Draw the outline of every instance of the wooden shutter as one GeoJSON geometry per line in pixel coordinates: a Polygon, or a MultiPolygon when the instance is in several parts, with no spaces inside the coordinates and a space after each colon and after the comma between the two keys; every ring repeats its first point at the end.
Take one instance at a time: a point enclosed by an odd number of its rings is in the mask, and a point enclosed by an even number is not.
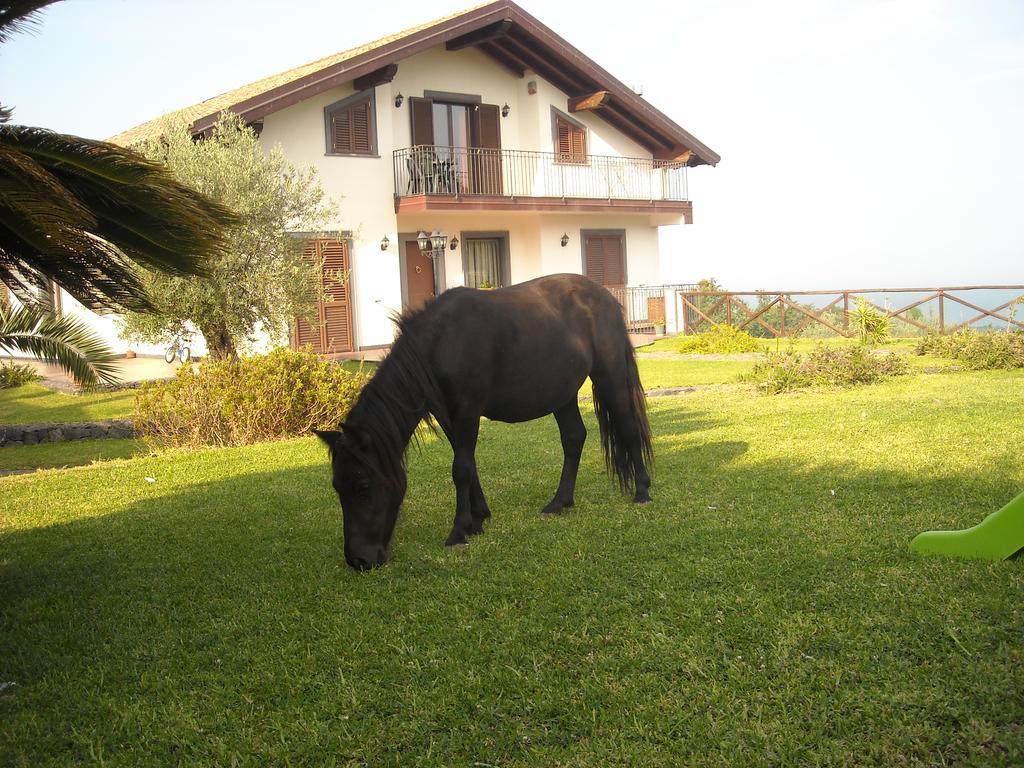
{"type": "Polygon", "coordinates": [[[471,191],[477,194],[502,195],[502,165],[500,131],[500,109],[497,105],[481,104],[474,108],[471,123],[471,141],[473,146],[470,152],[470,165],[471,191]]]}
{"type": "Polygon", "coordinates": [[[585,164],[587,160],[586,141],[586,131],[564,119],[556,116],[556,135],[555,140],[557,157],[556,161],[562,163],[585,164]]]}
{"type": "MultiPolygon", "coordinates": [[[[310,345],[316,354],[322,354],[323,350],[322,340],[320,310],[321,305],[319,301],[313,319],[315,326],[303,318],[297,318],[293,331],[293,347],[297,348],[303,346],[310,345]]],[[[304,249],[303,258],[307,263],[311,263],[318,258],[318,249],[316,241],[309,241],[304,249]]]]}
{"type": "Polygon", "coordinates": [[[353,104],[336,110],[331,113],[331,151],[335,153],[356,154],[373,154],[373,125],[371,99],[368,97],[353,104]]]}
{"type": "Polygon", "coordinates": [[[606,287],[622,287],[626,283],[624,252],[622,236],[617,234],[611,235],[586,235],[584,241],[585,273],[589,278],[606,287]]]}
{"type": "Polygon", "coordinates": [[[324,241],[320,243],[323,262],[323,274],[325,298],[330,300],[323,302],[324,342],[324,350],[328,353],[351,351],[353,347],[350,304],[349,262],[347,241],[324,241]]]}
{"type": "Polygon", "coordinates": [[[350,263],[347,240],[318,240],[309,242],[304,252],[305,258],[322,262],[319,286],[327,300],[318,302],[314,325],[301,318],[297,319],[293,327],[293,347],[310,345],[316,354],[326,354],[353,351],[354,342],[351,314],[350,263]]]}
{"type": "Polygon", "coordinates": [[[416,97],[410,97],[411,133],[411,140],[412,146],[428,145],[434,146],[433,123],[433,100],[416,97]]]}
{"type": "Polygon", "coordinates": [[[484,149],[492,149],[497,150],[501,148],[500,133],[500,108],[496,105],[480,104],[476,111],[478,123],[478,135],[477,146],[484,149]]]}

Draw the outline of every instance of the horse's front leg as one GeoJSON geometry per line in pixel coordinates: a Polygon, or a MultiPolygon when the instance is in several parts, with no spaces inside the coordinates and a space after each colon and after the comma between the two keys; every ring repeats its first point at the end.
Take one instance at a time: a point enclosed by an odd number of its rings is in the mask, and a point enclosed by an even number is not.
{"type": "Polygon", "coordinates": [[[463,417],[456,422],[450,436],[454,453],[452,468],[452,477],[456,492],[456,510],[452,529],[445,543],[446,547],[468,544],[468,536],[482,531],[482,520],[474,520],[474,497],[479,494],[478,502],[484,498],[480,489],[475,460],[475,451],[479,428],[479,414],[471,418],[463,417]]]}

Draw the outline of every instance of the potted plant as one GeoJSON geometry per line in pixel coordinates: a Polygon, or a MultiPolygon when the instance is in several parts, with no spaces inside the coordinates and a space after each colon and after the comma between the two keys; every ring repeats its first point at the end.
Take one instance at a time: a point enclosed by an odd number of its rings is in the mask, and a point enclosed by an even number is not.
{"type": "Polygon", "coordinates": [[[496,287],[492,282],[485,280],[478,285],[478,288],[482,290],[492,290],[496,288],[496,287]]]}

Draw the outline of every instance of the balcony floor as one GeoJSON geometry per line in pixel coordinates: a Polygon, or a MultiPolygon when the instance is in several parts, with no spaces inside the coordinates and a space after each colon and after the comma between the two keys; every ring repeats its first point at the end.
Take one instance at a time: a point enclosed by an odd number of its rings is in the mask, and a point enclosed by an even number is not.
{"type": "Polygon", "coordinates": [[[536,197],[433,195],[422,194],[395,197],[395,210],[397,214],[440,211],[457,212],[548,212],[571,213],[625,213],[662,214],[681,216],[686,223],[692,223],[692,201],[685,201],[536,197]]]}

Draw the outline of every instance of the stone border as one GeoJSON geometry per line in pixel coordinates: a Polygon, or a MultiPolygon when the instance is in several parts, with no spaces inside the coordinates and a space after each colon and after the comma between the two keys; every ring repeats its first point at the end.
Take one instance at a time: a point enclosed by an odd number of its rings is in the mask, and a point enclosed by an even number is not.
{"type": "Polygon", "coordinates": [[[137,434],[132,421],[127,419],[114,419],[101,421],[64,423],[6,425],[0,426],[0,448],[27,445],[86,439],[136,438],[137,434]]]}

